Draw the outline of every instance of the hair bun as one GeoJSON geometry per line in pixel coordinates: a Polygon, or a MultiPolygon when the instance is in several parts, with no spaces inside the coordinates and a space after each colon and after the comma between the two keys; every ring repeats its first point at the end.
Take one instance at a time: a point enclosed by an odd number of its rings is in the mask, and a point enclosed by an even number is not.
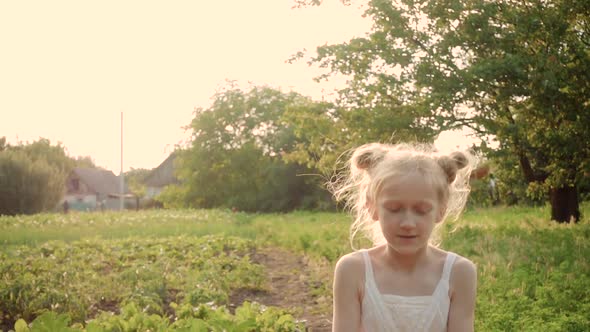
{"type": "Polygon", "coordinates": [[[458,170],[463,168],[467,166],[468,164],[468,160],[464,153],[457,151],[451,153],[450,157],[456,164],[458,170]]]}
{"type": "Polygon", "coordinates": [[[381,146],[380,144],[372,143],[374,144],[369,144],[359,147],[354,153],[352,159],[355,166],[359,169],[365,170],[369,169],[382,160],[386,152],[381,146]]]}
{"type": "Polygon", "coordinates": [[[455,180],[457,171],[467,166],[468,162],[467,158],[463,153],[459,152],[454,152],[447,156],[442,156],[436,159],[438,164],[443,170],[447,176],[447,182],[450,184],[455,180]]]}

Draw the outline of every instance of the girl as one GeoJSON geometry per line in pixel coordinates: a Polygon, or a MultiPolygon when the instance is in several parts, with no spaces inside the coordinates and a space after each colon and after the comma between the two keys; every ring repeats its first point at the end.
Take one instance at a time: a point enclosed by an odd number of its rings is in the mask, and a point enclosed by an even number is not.
{"type": "Polygon", "coordinates": [[[465,204],[469,190],[468,183],[470,172],[474,165],[474,158],[467,153],[455,152],[447,156],[437,154],[428,146],[388,145],[374,143],[362,146],[355,150],[350,161],[350,172],[344,180],[338,181],[333,189],[337,200],[345,200],[347,205],[354,213],[356,218],[351,228],[351,242],[358,231],[364,232],[374,245],[371,249],[358,251],[343,256],[336,264],[333,288],[334,301],[333,331],[341,332],[348,331],[384,332],[389,331],[473,331],[476,290],[476,269],[473,263],[464,257],[437,248],[434,230],[450,215],[458,216],[465,204]]]}

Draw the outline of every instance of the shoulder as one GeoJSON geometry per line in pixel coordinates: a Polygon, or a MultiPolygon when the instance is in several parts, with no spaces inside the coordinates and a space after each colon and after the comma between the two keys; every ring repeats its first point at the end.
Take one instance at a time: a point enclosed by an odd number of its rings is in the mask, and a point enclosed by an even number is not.
{"type": "Polygon", "coordinates": [[[458,255],[452,268],[449,293],[450,305],[448,314],[447,327],[448,331],[474,331],[474,327],[477,286],[477,270],[475,264],[467,258],[458,255]]]}
{"type": "Polygon", "coordinates": [[[333,288],[333,331],[358,331],[360,327],[362,307],[362,302],[364,295],[364,264],[363,253],[358,251],[342,256],[336,263],[333,288]]]}
{"type": "Polygon", "coordinates": [[[343,274],[348,276],[353,275],[360,275],[364,270],[364,262],[363,253],[360,251],[356,251],[343,256],[337,261],[335,269],[335,274],[343,274]]]}
{"type": "Polygon", "coordinates": [[[361,251],[356,251],[343,256],[339,259],[335,266],[334,277],[335,286],[339,285],[343,287],[357,289],[362,291],[364,283],[365,270],[363,254],[361,251]]]}
{"type": "Polygon", "coordinates": [[[452,276],[459,278],[475,278],[477,271],[476,265],[470,260],[462,256],[455,254],[456,258],[452,268],[452,276]]]}
{"type": "Polygon", "coordinates": [[[477,281],[477,268],[475,264],[470,260],[464,257],[455,254],[456,258],[451,270],[450,281],[450,285],[452,290],[460,289],[469,290],[475,290],[477,281]]]}

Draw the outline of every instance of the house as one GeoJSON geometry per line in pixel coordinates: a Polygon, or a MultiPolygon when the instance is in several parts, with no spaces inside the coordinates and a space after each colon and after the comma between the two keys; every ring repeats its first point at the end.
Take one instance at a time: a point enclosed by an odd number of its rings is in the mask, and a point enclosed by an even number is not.
{"type": "MultiPolygon", "coordinates": [[[[83,211],[104,209],[117,210],[121,207],[119,198],[120,192],[120,178],[111,171],[97,168],[74,168],[67,177],[65,195],[60,204],[62,204],[67,201],[70,209],[83,211]]],[[[135,199],[126,198],[126,205],[135,202],[135,199]]],[[[124,191],[126,197],[131,196],[126,185],[124,191]]]]}
{"type": "Polygon", "coordinates": [[[179,183],[179,182],[175,175],[174,162],[177,156],[177,153],[173,152],[157,167],[145,178],[144,183],[146,186],[146,193],[145,198],[150,199],[155,197],[167,186],[171,184],[175,184],[179,183]]]}

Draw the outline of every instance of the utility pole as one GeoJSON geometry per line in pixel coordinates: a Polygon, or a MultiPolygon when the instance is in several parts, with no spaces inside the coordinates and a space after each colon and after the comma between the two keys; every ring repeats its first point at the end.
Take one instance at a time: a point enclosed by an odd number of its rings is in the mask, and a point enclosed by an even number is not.
{"type": "Polygon", "coordinates": [[[123,162],[123,113],[121,110],[121,160],[120,181],[120,211],[124,210],[124,183],[123,162]]]}

